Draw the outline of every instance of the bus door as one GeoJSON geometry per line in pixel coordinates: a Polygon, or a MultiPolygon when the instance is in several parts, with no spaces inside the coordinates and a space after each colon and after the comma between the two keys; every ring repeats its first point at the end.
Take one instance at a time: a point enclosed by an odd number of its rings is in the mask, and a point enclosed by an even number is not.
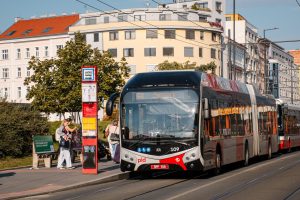
{"type": "Polygon", "coordinates": [[[255,92],[254,91],[253,86],[249,85],[247,85],[248,90],[250,95],[251,104],[252,120],[252,124],[253,130],[252,128],[253,134],[253,156],[255,156],[259,155],[260,151],[260,145],[258,127],[258,114],[256,100],[255,92]]]}

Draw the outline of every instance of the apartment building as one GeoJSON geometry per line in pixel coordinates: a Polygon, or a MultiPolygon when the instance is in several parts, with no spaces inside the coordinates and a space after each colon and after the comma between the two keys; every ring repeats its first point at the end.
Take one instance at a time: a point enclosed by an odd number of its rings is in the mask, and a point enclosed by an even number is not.
{"type": "Polygon", "coordinates": [[[112,11],[103,13],[104,12],[89,13],[80,15],[80,20],[69,28],[69,34],[72,35],[78,31],[86,35],[86,42],[104,51],[109,50],[117,62],[123,57],[125,57],[131,70],[132,75],[139,72],[154,71],[157,65],[167,60],[171,62],[175,61],[181,63],[188,61],[197,65],[206,64],[213,62],[217,65],[216,74],[221,75],[221,45],[223,28],[221,24],[214,21],[209,23],[208,18],[214,15],[208,13],[218,12],[214,10],[197,10],[183,6],[178,6],[187,3],[196,3],[201,1],[180,2],[180,4],[176,0],[174,4],[169,4],[161,5],[156,8],[150,8],[128,9],[112,11]]]}
{"type": "Polygon", "coordinates": [[[266,88],[265,90],[267,94],[272,94],[275,98],[279,98],[283,100],[283,101],[287,103],[298,104],[300,103],[299,98],[299,73],[298,66],[294,62],[294,57],[286,51],[282,47],[267,39],[260,39],[259,41],[261,50],[262,49],[266,48],[266,52],[267,66],[266,70],[267,74],[265,76],[266,84],[266,88]]]}
{"type": "Polygon", "coordinates": [[[186,10],[191,9],[198,10],[199,12],[199,20],[201,20],[211,22],[215,22],[221,24],[224,28],[225,24],[225,16],[224,14],[226,5],[226,1],[224,0],[173,0],[173,3],[171,3],[163,5],[169,8],[176,9],[181,9],[179,10],[186,9],[186,10]]]}
{"type": "Polygon", "coordinates": [[[245,57],[246,75],[246,82],[249,83],[257,85],[258,80],[259,68],[258,69],[259,63],[259,58],[258,45],[257,43],[259,38],[258,35],[258,31],[256,27],[246,20],[242,15],[238,14],[232,15],[234,14],[226,14],[225,17],[226,20],[225,31],[226,36],[228,37],[232,40],[234,40],[234,35],[235,37],[235,42],[239,43],[245,46],[247,50],[246,51],[245,57]],[[234,18],[235,20],[235,33],[233,32],[234,18]]]}
{"type": "Polygon", "coordinates": [[[5,98],[8,102],[23,103],[29,103],[26,99],[27,89],[23,84],[25,78],[31,76],[33,72],[28,69],[28,63],[31,57],[33,56],[42,60],[56,57],[57,50],[61,48],[65,45],[66,41],[70,40],[70,36],[68,34],[68,27],[78,21],[80,15],[76,14],[71,15],[55,16],[27,19],[16,18],[15,23],[0,35],[0,97],[5,98]]]}
{"type": "Polygon", "coordinates": [[[233,41],[234,40],[227,38],[229,37],[225,37],[224,40],[225,46],[224,44],[223,59],[223,77],[226,78],[233,80],[237,80],[242,82],[246,82],[246,65],[245,61],[247,48],[243,45],[233,41]],[[234,50],[235,52],[235,62],[234,59],[234,50]]]}

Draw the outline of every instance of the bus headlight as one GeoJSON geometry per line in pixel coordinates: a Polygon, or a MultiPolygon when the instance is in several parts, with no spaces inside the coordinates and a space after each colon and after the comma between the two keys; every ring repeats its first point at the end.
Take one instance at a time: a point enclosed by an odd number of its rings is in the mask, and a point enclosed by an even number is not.
{"type": "Polygon", "coordinates": [[[183,160],[185,163],[188,162],[198,159],[200,155],[199,156],[198,149],[199,148],[195,148],[191,150],[187,152],[186,152],[183,158],[183,160]]]}

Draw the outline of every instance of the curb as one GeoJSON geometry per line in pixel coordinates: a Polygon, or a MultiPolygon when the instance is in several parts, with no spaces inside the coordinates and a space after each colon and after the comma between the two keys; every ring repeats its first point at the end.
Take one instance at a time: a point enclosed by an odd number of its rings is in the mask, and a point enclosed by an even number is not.
{"type": "Polygon", "coordinates": [[[66,187],[50,191],[41,192],[32,194],[20,195],[15,196],[11,197],[4,198],[3,200],[12,199],[17,199],[21,198],[30,197],[48,194],[65,191],[68,190],[79,188],[85,186],[89,186],[93,185],[100,184],[117,181],[119,180],[128,179],[130,176],[131,172],[125,172],[123,173],[116,174],[114,175],[108,176],[94,180],[90,181],[83,182],[76,184],[71,185],[66,187]]]}
{"type": "Polygon", "coordinates": [[[31,165],[27,165],[29,166],[24,166],[14,167],[8,168],[0,169],[0,172],[11,170],[15,170],[20,169],[29,168],[33,166],[31,165]]]}

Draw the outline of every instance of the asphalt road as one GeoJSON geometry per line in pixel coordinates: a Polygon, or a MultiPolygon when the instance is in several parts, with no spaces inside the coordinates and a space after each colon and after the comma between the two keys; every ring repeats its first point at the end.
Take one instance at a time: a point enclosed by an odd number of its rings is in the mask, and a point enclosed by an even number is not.
{"type": "Polygon", "coordinates": [[[134,177],[128,180],[124,180],[98,185],[91,186],[62,192],[27,198],[25,199],[46,199],[57,200],[66,199],[70,200],[81,199],[101,199],[105,200],[124,199],[130,199],[134,200],[139,199],[147,200],[162,199],[170,200],[177,199],[204,199],[217,200],[221,199],[246,200],[300,200],[300,151],[279,155],[270,160],[265,160],[253,163],[247,167],[237,167],[237,165],[227,166],[223,174],[216,176],[211,176],[206,173],[180,173],[156,174],[149,178],[141,177],[134,177]]]}

